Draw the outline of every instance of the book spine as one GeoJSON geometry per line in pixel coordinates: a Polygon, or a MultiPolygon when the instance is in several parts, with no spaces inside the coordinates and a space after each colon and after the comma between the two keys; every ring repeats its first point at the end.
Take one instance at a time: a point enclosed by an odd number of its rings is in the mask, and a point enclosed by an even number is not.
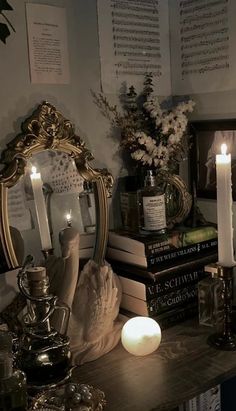
{"type": "Polygon", "coordinates": [[[164,278],[166,279],[175,276],[188,272],[192,272],[217,261],[217,253],[213,251],[212,253],[196,258],[181,262],[178,264],[172,265],[169,267],[160,268],[155,266],[150,270],[144,267],[140,267],[131,265],[123,262],[117,261],[112,261],[112,265],[113,269],[117,274],[122,276],[128,278],[132,279],[138,282],[140,281],[146,283],[144,284],[151,283],[155,284],[160,281],[164,278]]]}
{"type": "Polygon", "coordinates": [[[161,253],[162,252],[170,250],[174,250],[177,248],[171,244],[171,237],[170,239],[164,240],[160,242],[156,242],[153,244],[145,244],[145,256],[148,258],[150,258],[161,253]]]}
{"type": "Polygon", "coordinates": [[[176,250],[168,250],[164,252],[160,252],[158,255],[147,258],[147,264],[149,268],[153,266],[158,265],[167,267],[169,265],[173,265],[174,262],[186,260],[186,259],[195,257],[199,258],[200,256],[208,254],[211,252],[217,251],[218,241],[217,239],[213,239],[198,243],[189,245],[176,250]]]}
{"type": "Polygon", "coordinates": [[[179,407],[179,411],[201,411],[197,409],[197,397],[195,397],[193,398],[192,399],[185,402],[180,406],[179,407]]]}
{"type": "Polygon", "coordinates": [[[182,308],[181,306],[179,309],[175,309],[168,312],[163,315],[158,315],[154,317],[153,317],[159,324],[162,330],[169,328],[182,322],[197,316],[198,312],[198,307],[197,302],[194,304],[190,305],[188,305],[182,308]]]}
{"type": "Polygon", "coordinates": [[[192,303],[197,301],[198,291],[197,284],[166,293],[162,296],[157,296],[151,300],[147,301],[147,306],[150,317],[160,314],[166,311],[180,306],[188,303],[192,303]]]}
{"type": "Polygon", "coordinates": [[[146,299],[149,300],[157,296],[160,296],[168,292],[172,291],[177,290],[184,287],[196,284],[206,276],[204,269],[204,265],[202,267],[196,270],[185,272],[181,272],[176,274],[173,272],[158,276],[157,275],[155,283],[151,284],[145,284],[146,292],[146,299]]]}
{"type": "Polygon", "coordinates": [[[175,250],[191,245],[210,240],[214,240],[217,239],[217,229],[213,226],[207,226],[205,227],[200,227],[194,230],[187,232],[181,232],[175,231],[165,235],[162,239],[156,239],[145,244],[145,253],[146,257],[151,257],[156,255],[163,251],[170,250],[175,250]]]}
{"type": "Polygon", "coordinates": [[[199,406],[198,411],[204,410],[209,411],[220,411],[221,409],[221,389],[220,385],[218,385],[214,387],[203,393],[199,395],[199,399],[198,404],[199,402],[199,406]]]}

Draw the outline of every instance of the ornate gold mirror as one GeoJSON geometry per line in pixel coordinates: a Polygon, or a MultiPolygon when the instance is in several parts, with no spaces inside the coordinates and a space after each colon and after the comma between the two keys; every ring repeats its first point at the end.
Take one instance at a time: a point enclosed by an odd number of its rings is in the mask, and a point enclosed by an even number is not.
{"type": "MultiPolygon", "coordinates": [[[[85,194],[92,193],[94,197],[96,218],[95,231],[95,241],[93,253],[93,259],[99,263],[103,260],[106,246],[108,226],[107,198],[110,193],[113,181],[112,176],[104,169],[94,169],[90,163],[93,159],[93,156],[79,136],[76,135],[72,123],[63,116],[54,106],[47,102],[42,102],[30,117],[23,122],[21,128],[21,133],[10,142],[2,153],[0,161],[3,167],[0,173],[0,188],[1,204],[0,227],[1,253],[4,258],[0,267],[1,272],[21,266],[21,250],[17,247],[20,232],[14,225],[14,220],[9,218],[10,197],[14,200],[14,193],[23,186],[25,191],[33,182],[31,167],[36,165],[40,170],[34,170],[35,176],[38,171],[45,172],[46,168],[52,182],[52,171],[60,163],[60,189],[63,181],[72,184],[70,179],[73,175],[73,186],[79,186],[78,195],[82,198],[85,194]],[[84,193],[84,186],[89,187],[84,193]],[[45,163],[46,159],[50,163],[45,163]]],[[[51,183],[45,188],[50,190],[46,193],[46,198],[50,197],[51,183]]],[[[76,207],[68,203],[66,206],[68,211],[76,207]]],[[[26,218],[21,216],[22,223],[26,223],[26,218]]],[[[78,217],[74,211],[74,220],[78,221],[78,217]]],[[[54,216],[55,212],[52,206],[50,210],[54,216]]],[[[58,208],[63,209],[63,200],[58,208]]],[[[44,240],[45,245],[43,249],[47,252],[47,246],[44,240]]],[[[29,253],[25,244],[25,254],[29,253]]],[[[16,199],[15,204],[16,211],[18,206],[16,199]]],[[[64,209],[60,218],[64,218],[64,209]]],[[[59,183],[54,181],[55,187],[59,183]]],[[[58,233],[55,232],[55,239],[58,233]]],[[[33,194],[35,194],[33,186],[33,194]]],[[[17,219],[17,212],[15,218],[17,219]]]]}

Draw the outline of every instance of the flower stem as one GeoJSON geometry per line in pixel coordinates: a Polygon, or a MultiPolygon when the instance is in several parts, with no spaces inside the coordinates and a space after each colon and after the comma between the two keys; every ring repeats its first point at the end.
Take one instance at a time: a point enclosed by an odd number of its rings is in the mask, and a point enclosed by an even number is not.
{"type": "Polygon", "coordinates": [[[16,31],[15,29],[9,20],[2,11],[1,13],[0,11],[0,13],[10,26],[15,33],[16,31]]]}

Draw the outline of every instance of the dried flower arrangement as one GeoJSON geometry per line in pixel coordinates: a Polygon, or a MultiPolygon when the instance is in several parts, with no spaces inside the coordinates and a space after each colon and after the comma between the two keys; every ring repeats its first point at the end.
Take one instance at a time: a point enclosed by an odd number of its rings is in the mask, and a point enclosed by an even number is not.
{"type": "Polygon", "coordinates": [[[94,98],[95,103],[99,108],[104,116],[110,121],[112,126],[119,128],[121,132],[121,137],[120,146],[128,150],[132,159],[143,166],[158,169],[167,170],[171,169],[182,160],[186,148],[185,139],[188,120],[186,114],[193,111],[195,103],[191,100],[179,103],[171,109],[167,109],[163,108],[164,104],[160,104],[159,99],[153,95],[152,73],[147,73],[145,77],[143,90],[138,96],[133,86],[130,87],[128,92],[123,96],[122,103],[123,113],[120,113],[116,105],[111,105],[106,97],[102,93],[98,94],[92,93],[94,98]]]}

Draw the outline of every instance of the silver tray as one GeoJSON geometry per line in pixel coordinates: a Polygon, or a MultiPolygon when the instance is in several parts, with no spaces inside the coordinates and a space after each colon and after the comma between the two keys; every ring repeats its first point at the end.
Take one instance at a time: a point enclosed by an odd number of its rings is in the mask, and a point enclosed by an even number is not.
{"type": "Polygon", "coordinates": [[[105,398],[105,394],[100,390],[89,385],[71,382],[67,383],[54,389],[47,390],[40,393],[33,399],[31,407],[29,411],[102,411],[105,407],[106,403],[105,398]]]}

